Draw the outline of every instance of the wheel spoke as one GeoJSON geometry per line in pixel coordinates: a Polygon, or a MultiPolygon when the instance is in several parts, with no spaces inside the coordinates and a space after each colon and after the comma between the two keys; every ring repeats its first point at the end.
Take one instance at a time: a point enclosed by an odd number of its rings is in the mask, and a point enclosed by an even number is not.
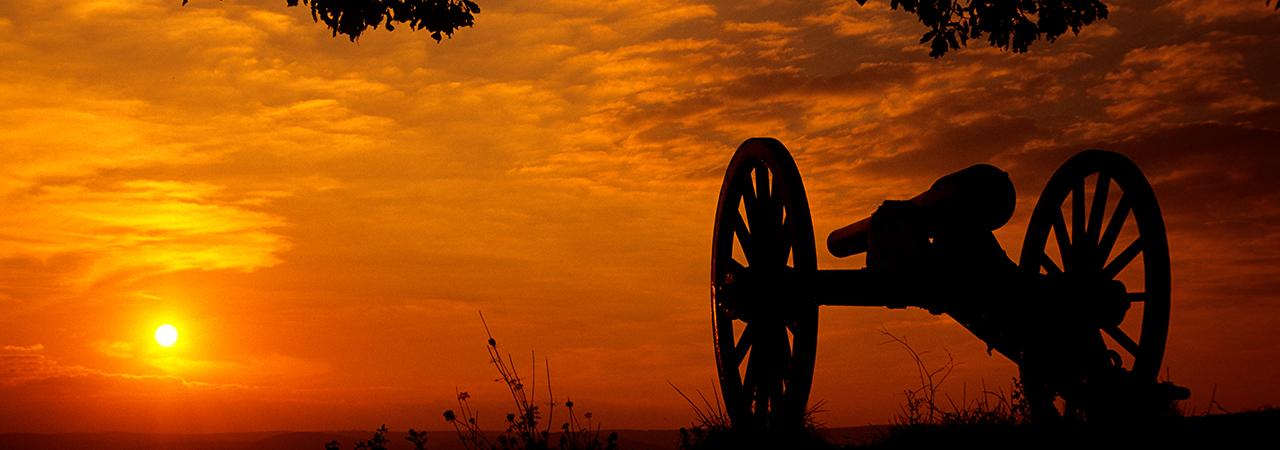
{"type": "Polygon", "coordinates": [[[1131,207],[1127,195],[1122,194],[1120,198],[1116,209],[1110,219],[1102,236],[1098,246],[1097,257],[1100,258],[1099,265],[1104,264],[1108,259],[1116,241],[1122,229],[1131,207]]]}
{"type": "Polygon", "coordinates": [[[789,217],[783,219],[782,223],[778,230],[778,241],[781,246],[778,253],[780,259],[777,264],[780,266],[786,266],[788,258],[792,250],[793,243],[791,226],[789,217]]]}
{"type": "Polygon", "coordinates": [[[717,277],[714,281],[718,285],[727,281],[729,276],[736,277],[748,270],[739,262],[731,257],[720,260],[720,266],[717,273],[717,277]]]}
{"type": "Polygon", "coordinates": [[[1059,250],[1059,254],[1062,259],[1065,270],[1072,270],[1072,264],[1071,259],[1067,256],[1071,254],[1070,250],[1071,246],[1070,238],[1066,229],[1065,219],[1059,208],[1055,217],[1052,226],[1053,232],[1055,235],[1059,250]]]}
{"type": "Polygon", "coordinates": [[[1051,274],[1061,274],[1062,271],[1047,253],[1042,253],[1042,266],[1051,274]]]}
{"type": "Polygon", "coordinates": [[[766,200],[771,199],[769,185],[768,169],[764,165],[756,166],[755,172],[756,188],[756,198],[761,201],[762,204],[766,203],[766,200]]]}
{"type": "Polygon", "coordinates": [[[775,203],[780,206],[782,199],[787,195],[783,192],[785,189],[785,181],[775,173],[771,180],[770,189],[771,197],[776,199],[775,203]]]}
{"type": "Polygon", "coordinates": [[[769,401],[769,409],[771,414],[778,414],[783,392],[783,382],[790,359],[790,349],[786,339],[786,331],[785,326],[779,326],[770,337],[779,340],[773,343],[772,366],[768,383],[767,393],[769,401]]]}
{"type": "Polygon", "coordinates": [[[1102,273],[1105,279],[1114,279],[1143,249],[1141,236],[1127,247],[1112,261],[1103,269],[1102,273]]]}
{"type": "Polygon", "coordinates": [[[756,196],[754,188],[752,184],[750,173],[749,172],[743,173],[733,181],[736,189],[742,193],[743,198],[743,202],[748,208],[752,207],[756,200],[756,196]]]}
{"type": "Polygon", "coordinates": [[[1099,233],[1105,211],[1110,184],[1110,178],[1106,173],[1098,172],[1092,205],[1086,230],[1089,242],[1094,243],[1098,242],[1099,233]]]}
{"type": "Polygon", "coordinates": [[[761,205],[759,200],[754,197],[754,193],[749,199],[744,193],[743,204],[745,208],[746,220],[750,223],[754,225],[759,223],[758,218],[760,214],[761,205]]]}
{"type": "Polygon", "coordinates": [[[749,322],[744,328],[742,334],[734,348],[733,358],[735,370],[737,366],[739,366],[745,358],[749,349],[751,348],[752,340],[752,327],[749,322]]]}
{"type": "Polygon", "coordinates": [[[752,402],[754,405],[754,412],[758,419],[763,419],[764,415],[768,413],[768,386],[771,382],[771,374],[772,368],[761,354],[757,354],[748,360],[747,376],[751,378],[752,382],[748,395],[752,396],[752,402]]]}
{"type": "Polygon", "coordinates": [[[755,412],[757,423],[762,425],[767,423],[767,419],[769,410],[769,401],[768,390],[766,386],[756,386],[755,397],[756,397],[755,408],[755,412]]]}
{"type": "Polygon", "coordinates": [[[754,259],[750,233],[744,220],[741,215],[734,213],[730,219],[732,229],[737,236],[738,240],[747,259],[748,265],[752,265],[754,259]]]}
{"type": "MultiPolygon", "coordinates": [[[[1084,177],[1078,179],[1072,189],[1072,218],[1071,240],[1074,246],[1082,246],[1085,239],[1085,209],[1084,186],[1084,177]]],[[[1073,253],[1077,250],[1073,248],[1073,253]]]]}
{"type": "Polygon", "coordinates": [[[1132,293],[1126,293],[1125,296],[1126,300],[1132,303],[1142,303],[1147,301],[1147,299],[1151,297],[1145,292],[1136,292],[1132,293]]]}
{"type": "Polygon", "coordinates": [[[783,350],[781,355],[783,359],[784,364],[790,362],[792,355],[792,345],[791,339],[788,338],[788,329],[784,326],[779,331],[779,336],[782,350],[783,350]]]}
{"type": "Polygon", "coordinates": [[[770,380],[768,392],[769,404],[769,413],[777,417],[781,410],[782,397],[783,391],[783,376],[775,376],[770,380]]]}
{"type": "Polygon", "coordinates": [[[1139,345],[1122,330],[1116,326],[1111,325],[1109,326],[1103,327],[1103,330],[1123,348],[1132,355],[1136,357],[1138,354],[1140,349],[1139,345]]]}
{"type": "Polygon", "coordinates": [[[772,178],[770,186],[770,200],[768,212],[771,223],[782,224],[785,218],[784,211],[784,182],[775,174],[772,178]]]}
{"type": "Polygon", "coordinates": [[[741,263],[734,259],[730,258],[723,264],[727,265],[722,270],[729,273],[740,273],[746,271],[746,267],[741,264],[741,263]]]}

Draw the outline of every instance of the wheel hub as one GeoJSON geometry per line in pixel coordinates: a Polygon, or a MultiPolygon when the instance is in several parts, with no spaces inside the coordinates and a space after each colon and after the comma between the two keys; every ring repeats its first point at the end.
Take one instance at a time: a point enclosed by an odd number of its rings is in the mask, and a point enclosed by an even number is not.
{"type": "Polygon", "coordinates": [[[730,271],[725,273],[715,287],[715,300],[717,305],[727,311],[732,319],[750,322],[765,318],[791,319],[797,316],[799,309],[805,302],[794,299],[795,293],[787,288],[787,270],[762,270],[747,268],[740,271],[730,271]]]}

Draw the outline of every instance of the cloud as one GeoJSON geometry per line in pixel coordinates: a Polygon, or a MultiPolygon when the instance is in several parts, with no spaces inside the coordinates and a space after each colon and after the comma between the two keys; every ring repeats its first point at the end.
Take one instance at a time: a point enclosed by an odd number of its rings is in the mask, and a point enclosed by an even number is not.
{"type": "Polygon", "coordinates": [[[74,365],[65,365],[39,352],[0,353],[0,401],[7,406],[0,413],[0,431],[29,430],[55,431],[109,429],[162,430],[201,429],[201,422],[209,420],[210,415],[185,423],[177,417],[165,417],[175,411],[205,410],[209,405],[227,401],[243,402],[263,392],[244,385],[191,382],[178,377],[162,375],[139,375],[107,372],[74,365]]]}
{"type": "MultiPolygon", "coordinates": [[[[178,377],[159,375],[140,375],[106,372],[75,365],[65,365],[44,354],[43,346],[38,345],[27,347],[5,346],[0,358],[4,363],[0,372],[0,389],[4,390],[7,397],[16,396],[24,389],[42,385],[54,385],[73,386],[73,392],[61,392],[61,395],[73,397],[87,394],[79,388],[86,388],[92,397],[145,395],[163,397],[165,392],[150,392],[150,386],[164,386],[166,392],[174,387],[199,390],[245,388],[243,385],[221,385],[187,381],[178,377]],[[108,389],[94,392],[93,385],[104,383],[136,384],[126,392],[108,389]]],[[[38,394],[30,397],[40,398],[38,394]]]]}
{"type": "Polygon", "coordinates": [[[914,20],[903,19],[910,16],[890,9],[886,2],[875,2],[862,5],[845,1],[826,1],[822,11],[803,18],[807,24],[829,28],[838,37],[855,38],[881,46],[892,47],[900,47],[917,43],[920,34],[924,32],[922,26],[903,27],[908,24],[915,24],[914,20]]]}
{"type": "Polygon", "coordinates": [[[97,346],[98,352],[107,357],[122,359],[130,359],[135,357],[133,346],[130,343],[121,341],[98,341],[97,346]]]}
{"type": "MultiPolygon", "coordinates": [[[[806,51],[802,42],[805,35],[802,24],[792,20],[783,21],[779,20],[743,21],[726,20],[722,25],[726,33],[725,40],[740,45],[753,56],[763,61],[771,61],[775,64],[780,65],[809,58],[813,54],[806,51]]],[[[773,19],[784,19],[779,16],[773,19]]]]}
{"type": "Polygon", "coordinates": [[[240,206],[240,202],[255,203],[257,198],[228,195],[215,185],[177,181],[130,180],[118,183],[48,184],[20,194],[10,194],[9,203],[19,212],[0,218],[0,238],[5,244],[4,256],[46,258],[61,254],[91,255],[94,265],[83,281],[90,282],[122,272],[151,273],[198,269],[205,270],[232,269],[245,271],[275,265],[280,261],[276,255],[290,244],[274,230],[284,225],[281,218],[240,206]]]}
{"type": "Polygon", "coordinates": [[[34,344],[25,346],[19,345],[5,345],[1,348],[6,352],[19,353],[38,352],[43,350],[44,346],[41,344],[34,344]]]}
{"type": "Polygon", "coordinates": [[[1274,21],[1276,17],[1272,6],[1264,2],[1223,0],[1172,0],[1159,7],[1156,11],[1164,11],[1173,12],[1189,23],[1198,24],[1209,24],[1217,22],[1241,22],[1254,21],[1259,22],[1274,21]]]}
{"type": "Polygon", "coordinates": [[[1103,83],[1090,92],[1111,103],[1103,109],[1112,121],[1088,124],[1084,129],[1086,138],[1133,131],[1154,126],[1228,114],[1245,114],[1273,105],[1274,101],[1263,98],[1258,86],[1246,73],[1243,53],[1211,42],[1191,42],[1148,48],[1139,48],[1127,52],[1118,70],[1108,73],[1103,83]]]}

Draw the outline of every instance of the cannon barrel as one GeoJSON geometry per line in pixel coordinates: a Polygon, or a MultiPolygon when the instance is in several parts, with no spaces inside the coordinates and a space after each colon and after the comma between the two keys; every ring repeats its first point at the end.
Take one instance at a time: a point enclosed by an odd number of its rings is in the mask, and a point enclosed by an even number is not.
{"type": "MultiPolygon", "coordinates": [[[[1015,207],[1016,197],[1013,185],[1007,173],[992,165],[978,164],[941,177],[926,191],[908,201],[920,208],[927,227],[931,234],[941,228],[993,231],[1004,225],[1011,217],[1015,207]]],[[[872,219],[868,217],[830,233],[827,240],[827,247],[831,254],[837,257],[844,257],[866,252],[869,246],[872,219]]]]}

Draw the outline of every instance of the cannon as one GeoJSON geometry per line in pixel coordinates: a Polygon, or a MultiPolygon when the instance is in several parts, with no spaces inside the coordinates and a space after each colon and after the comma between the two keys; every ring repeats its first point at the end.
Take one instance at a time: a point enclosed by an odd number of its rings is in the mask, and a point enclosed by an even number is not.
{"type": "Polygon", "coordinates": [[[1163,219],[1152,188],[1136,164],[1119,153],[1088,149],[1068,159],[1050,178],[1032,212],[1017,264],[1008,257],[993,233],[1010,220],[1017,201],[1009,175],[992,165],[976,165],[940,178],[928,190],[909,200],[887,200],[869,217],[830,233],[826,247],[837,258],[866,252],[866,268],[833,270],[817,268],[814,231],[806,194],[795,160],[778,140],[753,137],[737,148],[726,169],[715,216],[711,261],[713,345],[724,406],[733,427],[784,429],[802,426],[814,374],[819,306],[910,307],[950,316],[988,346],[1017,365],[1025,400],[1034,420],[1122,420],[1168,412],[1174,400],[1189,398],[1190,390],[1158,379],[1169,323],[1171,284],[1169,251],[1163,219]]]}

